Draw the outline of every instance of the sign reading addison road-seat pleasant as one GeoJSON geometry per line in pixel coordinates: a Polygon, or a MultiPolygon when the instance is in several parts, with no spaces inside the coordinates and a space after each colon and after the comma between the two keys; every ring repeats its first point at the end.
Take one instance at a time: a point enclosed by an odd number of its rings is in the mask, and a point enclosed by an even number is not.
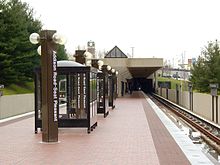
{"type": "Polygon", "coordinates": [[[57,116],[58,106],[57,91],[58,91],[57,82],[57,56],[55,51],[53,51],[53,104],[54,108],[53,106],[54,116],[54,122],[57,122],[58,120],[58,114],[57,116]]]}

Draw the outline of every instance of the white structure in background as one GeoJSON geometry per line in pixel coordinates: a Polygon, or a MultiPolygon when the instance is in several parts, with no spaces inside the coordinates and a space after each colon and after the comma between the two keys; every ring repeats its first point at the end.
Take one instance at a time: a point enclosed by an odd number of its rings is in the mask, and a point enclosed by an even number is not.
{"type": "Polygon", "coordinates": [[[87,47],[87,51],[91,53],[92,54],[92,58],[95,59],[96,59],[95,46],[95,42],[90,40],[89,42],[88,40],[87,47]]]}

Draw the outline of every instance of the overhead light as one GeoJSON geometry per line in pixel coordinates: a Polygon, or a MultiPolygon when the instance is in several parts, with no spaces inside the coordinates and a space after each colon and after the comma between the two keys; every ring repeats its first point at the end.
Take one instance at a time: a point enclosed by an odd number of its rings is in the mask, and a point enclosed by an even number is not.
{"type": "Polygon", "coordinates": [[[86,61],[86,66],[91,66],[91,60],[87,60],[89,61],[86,61]]]}
{"type": "Polygon", "coordinates": [[[53,34],[52,38],[55,43],[62,45],[64,45],[66,42],[67,41],[65,37],[60,34],[56,33],[54,34],[53,34]]]}
{"type": "Polygon", "coordinates": [[[41,55],[41,47],[40,45],[37,49],[38,54],[41,55]]]}
{"type": "Polygon", "coordinates": [[[40,40],[40,35],[37,33],[32,33],[29,37],[30,42],[33,44],[38,44],[40,40]]]}
{"type": "Polygon", "coordinates": [[[104,62],[102,60],[98,60],[98,66],[103,66],[104,62]]]}
{"type": "Polygon", "coordinates": [[[109,72],[111,70],[111,66],[107,65],[109,66],[106,67],[109,72]]]}
{"type": "Polygon", "coordinates": [[[86,51],[84,54],[84,57],[87,59],[91,59],[92,58],[92,54],[91,53],[86,51]]]}

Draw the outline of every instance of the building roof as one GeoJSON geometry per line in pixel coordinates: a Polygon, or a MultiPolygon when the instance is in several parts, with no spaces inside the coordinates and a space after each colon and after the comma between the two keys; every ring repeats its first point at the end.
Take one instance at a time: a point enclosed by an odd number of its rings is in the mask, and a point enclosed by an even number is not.
{"type": "Polygon", "coordinates": [[[61,61],[57,61],[57,66],[60,67],[75,67],[80,66],[81,67],[85,67],[85,66],[81,64],[74,61],[63,60],[61,61]]]}
{"type": "Polygon", "coordinates": [[[105,56],[104,58],[129,58],[124,54],[126,53],[124,53],[116,46],[108,52],[105,56]]]}

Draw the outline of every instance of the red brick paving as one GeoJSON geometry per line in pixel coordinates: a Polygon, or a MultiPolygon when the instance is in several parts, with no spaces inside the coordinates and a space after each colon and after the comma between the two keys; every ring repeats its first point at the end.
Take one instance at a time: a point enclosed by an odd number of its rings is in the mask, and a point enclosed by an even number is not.
{"type": "Polygon", "coordinates": [[[190,163],[182,151],[177,145],[177,144],[170,134],[169,133],[154,111],[148,102],[146,102],[146,99],[142,99],[142,103],[145,111],[148,122],[151,132],[152,136],[154,140],[154,144],[156,148],[158,157],[160,162],[160,164],[171,165],[169,164],[178,165],[185,165],[190,164],[190,163]]]}
{"type": "Polygon", "coordinates": [[[143,101],[137,92],[134,92],[131,97],[126,97],[117,99],[115,109],[111,111],[107,118],[103,118],[103,114],[98,117],[98,126],[91,134],[87,134],[87,130],[84,128],[80,129],[72,128],[59,129],[59,139],[60,143],[52,144],[41,144],[41,134],[34,134],[34,117],[6,125],[0,126],[0,165],[14,164],[19,165],[48,165],[52,164],[55,165],[130,165],[165,164],[168,162],[174,162],[176,164],[181,164],[187,160],[181,158],[185,156],[179,151],[180,149],[173,142],[171,146],[174,152],[168,152],[170,144],[171,138],[154,114],[147,113],[147,119],[144,110],[150,111],[149,105],[142,104],[143,101]],[[158,136],[158,129],[163,132],[163,136],[158,136]],[[168,156],[169,161],[163,161],[165,156],[168,156]],[[160,148],[159,142],[164,143],[160,148]],[[174,155],[176,149],[179,153],[174,155]],[[159,126],[157,131],[155,126],[159,126]],[[167,151],[163,149],[167,147],[167,151]]]}

